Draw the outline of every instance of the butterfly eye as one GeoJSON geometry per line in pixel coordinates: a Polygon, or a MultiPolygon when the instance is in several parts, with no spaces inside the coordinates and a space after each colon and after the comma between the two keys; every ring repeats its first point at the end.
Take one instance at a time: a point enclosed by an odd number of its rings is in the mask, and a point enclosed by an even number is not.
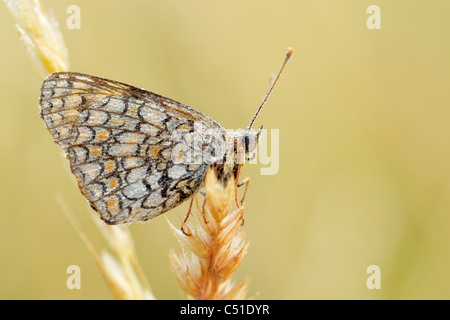
{"type": "Polygon", "coordinates": [[[250,148],[249,143],[250,145],[250,140],[249,135],[246,134],[244,137],[244,142],[245,152],[248,153],[250,148]]]}
{"type": "Polygon", "coordinates": [[[243,143],[246,157],[247,161],[253,159],[256,153],[256,148],[258,141],[259,135],[261,131],[261,128],[257,133],[253,130],[247,130],[244,132],[243,139],[243,143]]]}

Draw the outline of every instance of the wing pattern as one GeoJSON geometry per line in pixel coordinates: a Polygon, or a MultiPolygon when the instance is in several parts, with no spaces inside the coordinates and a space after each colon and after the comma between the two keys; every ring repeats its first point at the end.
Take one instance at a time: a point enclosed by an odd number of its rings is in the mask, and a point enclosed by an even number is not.
{"type": "Polygon", "coordinates": [[[173,161],[174,144],[173,137],[176,134],[186,138],[194,132],[194,123],[201,123],[204,127],[226,132],[219,124],[207,116],[187,106],[172,100],[135,87],[118,82],[73,72],[62,72],[53,74],[44,80],[41,90],[40,105],[41,109],[40,114],[57,145],[61,146],[70,162],[70,167],[77,180],[82,193],[104,221],[110,224],[116,224],[134,221],[144,221],[166,212],[192,196],[199,188],[203,181],[207,165],[203,163],[189,164],[173,161]]]}

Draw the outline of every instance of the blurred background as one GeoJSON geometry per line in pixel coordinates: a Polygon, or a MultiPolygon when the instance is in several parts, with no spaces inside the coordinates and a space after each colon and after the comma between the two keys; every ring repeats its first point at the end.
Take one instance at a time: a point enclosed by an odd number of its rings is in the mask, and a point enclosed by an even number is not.
{"type": "MultiPolygon", "coordinates": [[[[68,0],[49,0],[42,3],[57,17],[69,53],[70,69],[135,85],[187,104],[210,116],[227,128],[243,128],[248,125],[267,88],[270,74],[278,71],[288,46],[295,48],[293,57],[255,125],[279,130],[279,172],[275,175],[260,175],[261,165],[247,165],[242,175],[252,177],[246,204],[244,229],[250,244],[249,252],[235,275],[237,281],[250,278],[250,296],[260,299],[450,299],[450,92],[449,2],[443,1],[271,1],[265,0],[117,1],[76,1],[81,10],[81,30],[69,30],[66,26],[68,0]],[[378,4],[381,10],[381,30],[368,30],[366,7],[378,4]],[[366,285],[368,265],[378,265],[381,271],[381,290],[369,290],[366,285]]],[[[54,144],[39,115],[38,100],[42,79],[35,70],[14,26],[15,21],[2,2],[0,8],[0,93],[1,97],[0,136],[1,223],[0,228],[0,299],[106,299],[113,298],[93,259],[56,200],[57,195],[63,197],[83,230],[98,249],[105,248],[105,244],[89,214],[90,209],[77,187],[59,148],[54,144]],[[81,267],[81,290],[68,290],[66,267],[75,264],[81,267]]],[[[187,297],[179,287],[169,267],[168,251],[179,247],[163,216],[146,223],[130,226],[141,263],[157,299],[181,299],[187,297]]],[[[187,212],[188,204],[184,204],[165,215],[177,226],[187,212]]]]}

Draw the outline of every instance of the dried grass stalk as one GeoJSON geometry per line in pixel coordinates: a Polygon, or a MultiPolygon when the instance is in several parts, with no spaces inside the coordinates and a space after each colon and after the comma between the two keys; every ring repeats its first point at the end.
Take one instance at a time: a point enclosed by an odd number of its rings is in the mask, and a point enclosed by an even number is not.
{"type": "Polygon", "coordinates": [[[79,226],[62,197],[56,197],[63,211],[95,259],[100,270],[110,290],[116,299],[121,300],[152,300],[156,298],[153,295],[148,281],[138,261],[133,239],[127,225],[115,226],[107,225],[96,216],[92,215],[93,219],[112,250],[112,253],[106,250],[98,252],[85,234],[79,226]]]}
{"type": "Polygon", "coordinates": [[[189,298],[202,300],[219,299],[245,299],[248,292],[248,281],[246,280],[237,285],[230,279],[247,252],[249,244],[244,240],[244,233],[240,230],[243,223],[243,206],[238,206],[235,210],[231,211],[232,206],[235,201],[236,186],[235,181],[231,180],[225,185],[218,181],[213,170],[208,169],[205,179],[205,199],[201,209],[197,204],[195,212],[197,224],[194,228],[186,223],[182,224],[182,229],[178,229],[169,223],[174,234],[180,243],[181,252],[178,257],[172,249],[169,254],[171,267],[181,288],[188,294],[189,298]]]}
{"type": "MultiPolygon", "coordinates": [[[[155,299],[137,258],[132,237],[127,226],[108,226],[96,216],[92,216],[110,246],[113,253],[104,250],[99,253],[92,244],[76,222],[62,198],[58,196],[58,201],[74,227],[94,257],[113,295],[118,299],[155,299]]],[[[32,59],[34,66],[43,78],[50,73],[68,70],[68,57],[66,48],[56,20],[51,13],[46,13],[39,0],[3,0],[17,21],[16,27],[32,59]]]]}
{"type": "Polygon", "coordinates": [[[50,73],[61,71],[67,71],[69,66],[67,50],[65,45],[56,20],[51,13],[46,13],[39,0],[4,0],[5,3],[17,22],[16,26],[20,35],[21,39],[25,45],[35,67],[43,79],[50,73]]]}

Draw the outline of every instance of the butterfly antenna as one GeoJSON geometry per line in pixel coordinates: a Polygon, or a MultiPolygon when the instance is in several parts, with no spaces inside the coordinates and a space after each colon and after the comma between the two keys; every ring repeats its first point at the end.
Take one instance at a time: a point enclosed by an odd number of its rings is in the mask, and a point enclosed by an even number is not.
{"type": "Polygon", "coordinates": [[[247,129],[251,129],[251,128],[259,113],[262,108],[266,102],[276,84],[282,73],[284,68],[291,57],[293,52],[293,48],[289,47],[286,54],[284,61],[280,70],[277,76],[276,77],[271,83],[268,90],[254,116],[247,129]]]}

